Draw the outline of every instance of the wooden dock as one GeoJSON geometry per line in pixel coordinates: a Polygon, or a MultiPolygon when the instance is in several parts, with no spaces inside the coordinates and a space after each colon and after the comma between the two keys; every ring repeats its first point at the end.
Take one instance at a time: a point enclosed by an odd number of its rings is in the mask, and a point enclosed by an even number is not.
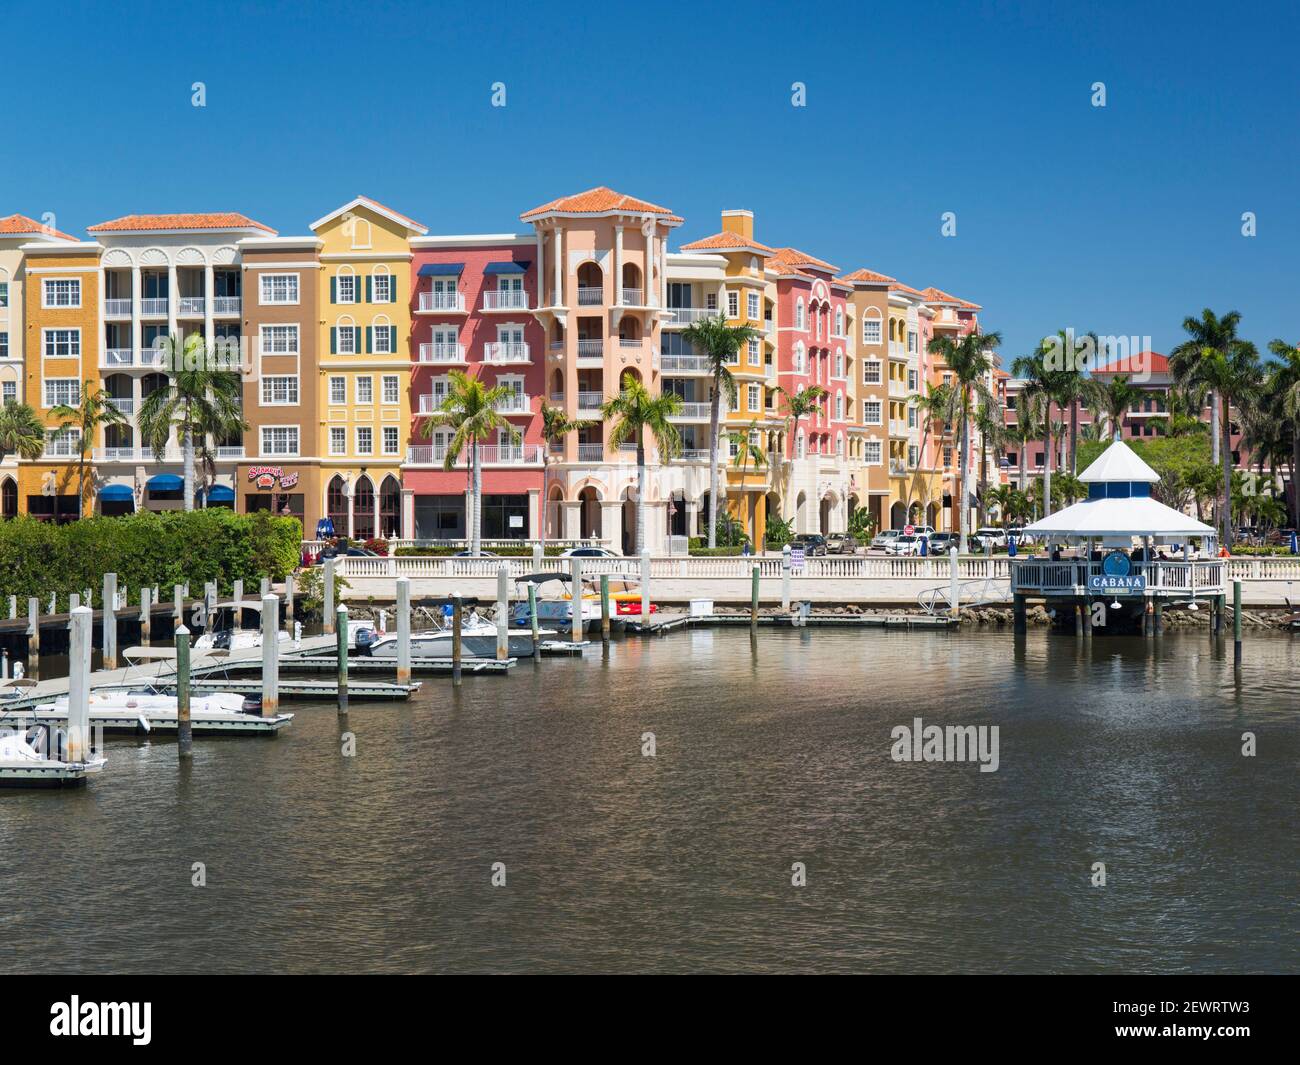
{"type": "MultiPolygon", "coordinates": [[[[814,613],[804,617],[796,613],[784,614],[759,614],[757,625],[766,628],[868,628],[914,630],[951,630],[959,624],[957,620],[946,616],[905,614],[844,614],[814,613]]],[[[753,621],[748,613],[698,615],[655,613],[647,621],[629,615],[619,619],[625,633],[640,635],[661,635],[684,628],[723,627],[749,627],[753,621]]]]}

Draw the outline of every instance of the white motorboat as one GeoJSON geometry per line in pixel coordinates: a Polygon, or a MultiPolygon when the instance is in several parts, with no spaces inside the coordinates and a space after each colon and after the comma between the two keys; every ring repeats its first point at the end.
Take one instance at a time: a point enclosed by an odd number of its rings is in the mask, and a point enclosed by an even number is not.
{"type": "MultiPolygon", "coordinates": [[[[467,657],[495,657],[497,643],[497,627],[494,622],[484,619],[474,610],[462,619],[462,653],[467,657]]],[[[449,622],[434,615],[427,615],[434,626],[429,629],[411,634],[411,658],[450,658],[452,654],[453,633],[449,622]]],[[[357,640],[358,653],[374,658],[397,659],[397,642],[396,633],[375,633],[357,640]]],[[[532,629],[510,628],[508,632],[508,653],[510,657],[520,658],[533,656],[532,629]]],[[[554,630],[539,630],[539,641],[555,636],[554,630]]]]}
{"type": "MultiPolygon", "coordinates": [[[[177,698],[175,692],[152,689],[115,689],[97,688],[88,693],[90,726],[106,733],[149,733],[174,734],[178,729],[177,698]]],[[[275,734],[292,720],[293,714],[261,715],[259,701],[233,692],[191,692],[191,727],[194,735],[240,734],[275,734]]],[[[14,708],[5,713],[3,720],[23,724],[44,724],[59,727],[66,725],[68,714],[68,696],[59,696],[51,701],[28,708],[14,708]]]]}
{"type": "MultiPolygon", "coordinates": [[[[239,613],[246,610],[260,615],[262,604],[259,600],[228,601],[217,604],[211,624],[201,636],[194,640],[193,649],[200,651],[218,649],[232,651],[261,648],[262,644],[262,633],[260,628],[247,629],[238,627],[239,613]]],[[[289,633],[283,629],[278,629],[276,638],[282,643],[291,640],[289,633]]]]}
{"type": "Polygon", "coordinates": [[[86,761],[70,762],[62,760],[60,735],[47,725],[38,724],[28,727],[0,728],[0,787],[39,788],[77,787],[85,784],[87,774],[100,771],[105,763],[104,756],[93,753],[86,761]]]}

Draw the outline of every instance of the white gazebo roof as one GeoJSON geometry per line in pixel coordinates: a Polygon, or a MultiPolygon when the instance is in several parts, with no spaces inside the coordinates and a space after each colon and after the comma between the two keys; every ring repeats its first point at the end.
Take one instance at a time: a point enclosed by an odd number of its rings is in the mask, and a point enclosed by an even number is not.
{"type": "Polygon", "coordinates": [[[1122,440],[1117,440],[1079,475],[1079,480],[1086,483],[1103,482],[1139,482],[1156,483],[1160,480],[1159,475],[1126,444],[1122,440]]]}

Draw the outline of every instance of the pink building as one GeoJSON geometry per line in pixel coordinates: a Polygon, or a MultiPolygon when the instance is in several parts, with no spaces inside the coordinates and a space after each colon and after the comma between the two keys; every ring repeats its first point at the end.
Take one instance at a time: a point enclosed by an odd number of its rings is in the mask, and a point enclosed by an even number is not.
{"type": "Polygon", "coordinates": [[[482,534],[485,539],[533,539],[539,536],[544,467],[540,407],[544,391],[545,336],[533,313],[537,306],[536,242],[532,235],[508,235],[419,237],[412,239],[412,440],[403,469],[403,485],[414,497],[414,537],[421,539],[462,539],[468,536],[468,447],[460,456],[453,471],[443,469],[452,430],[436,427],[426,436],[427,415],[442,405],[453,369],[479,377],[490,387],[505,386],[510,392],[499,408],[521,437],[513,442],[504,434],[479,450],[482,469],[482,534]]]}

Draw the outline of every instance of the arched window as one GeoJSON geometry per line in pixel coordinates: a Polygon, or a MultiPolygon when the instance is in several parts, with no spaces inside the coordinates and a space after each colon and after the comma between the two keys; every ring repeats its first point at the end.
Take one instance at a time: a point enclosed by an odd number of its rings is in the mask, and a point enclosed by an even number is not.
{"type": "Polygon", "coordinates": [[[373,485],[369,478],[363,475],[356,482],[353,501],[353,517],[354,537],[359,540],[365,540],[375,537],[375,497],[373,485]]]}
{"type": "Polygon", "coordinates": [[[350,529],[348,519],[348,504],[344,482],[341,476],[336,475],[329,483],[327,490],[326,512],[333,525],[336,536],[350,536],[350,529]]]}
{"type": "Polygon", "coordinates": [[[797,300],[795,322],[797,328],[802,330],[806,328],[805,308],[804,299],[801,297],[797,300]]]}
{"type": "Polygon", "coordinates": [[[387,538],[400,536],[401,518],[401,492],[400,485],[396,478],[390,475],[382,481],[380,496],[380,535],[387,538]]]}
{"type": "Polygon", "coordinates": [[[0,518],[7,520],[17,517],[18,509],[18,492],[16,482],[11,478],[6,478],[0,488],[0,518]]]}

